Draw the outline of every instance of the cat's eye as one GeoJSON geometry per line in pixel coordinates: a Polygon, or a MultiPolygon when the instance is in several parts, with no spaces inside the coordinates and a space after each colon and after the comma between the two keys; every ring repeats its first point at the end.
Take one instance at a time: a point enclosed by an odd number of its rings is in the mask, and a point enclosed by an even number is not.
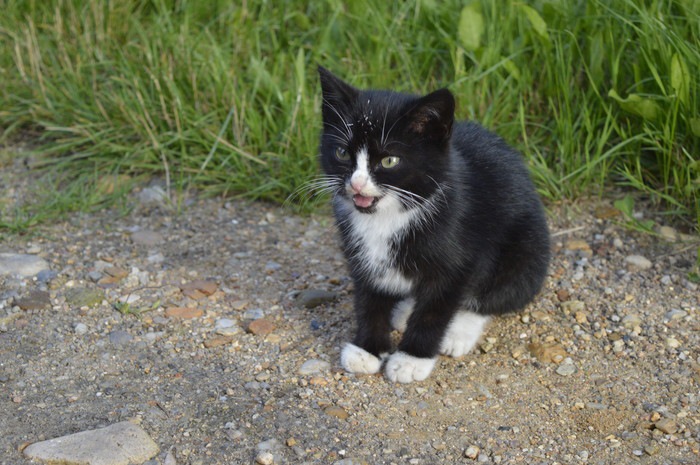
{"type": "Polygon", "coordinates": [[[341,147],[337,147],[335,151],[335,157],[340,161],[345,162],[350,160],[350,156],[347,152],[346,150],[341,147]]]}
{"type": "Polygon", "coordinates": [[[399,164],[400,158],[395,156],[389,156],[384,158],[383,158],[380,163],[382,167],[388,169],[393,168],[399,164]]]}

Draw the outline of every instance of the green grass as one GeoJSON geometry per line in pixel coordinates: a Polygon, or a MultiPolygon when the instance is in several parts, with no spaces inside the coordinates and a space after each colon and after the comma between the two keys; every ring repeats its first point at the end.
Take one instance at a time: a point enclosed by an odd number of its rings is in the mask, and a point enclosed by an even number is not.
{"type": "MultiPolygon", "coordinates": [[[[105,201],[96,191],[86,197],[84,190],[103,174],[163,176],[172,190],[193,187],[209,193],[237,195],[280,202],[316,173],[317,138],[320,127],[320,99],[315,67],[321,63],[356,85],[422,92],[446,85],[457,94],[459,117],[478,119],[520,149],[528,159],[541,193],[552,200],[599,193],[614,183],[649,195],[663,208],[700,226],[700,0],[652,1],[617,0],[508,2],[419,0],[400,2],[374,0],[309,2],[156,0],[103,1],[99,0],[0,0],[0,143],[39,130],[42,160],[63,178],[84,186],[68,188],[61,197],[84,196],[74,207],[83,209],[105,201]]],[[[19,219],[30,210],[13,213],[13,206],[0,206],[3,216],[0,227],[30,227],[35,221],[19,219]]]]}

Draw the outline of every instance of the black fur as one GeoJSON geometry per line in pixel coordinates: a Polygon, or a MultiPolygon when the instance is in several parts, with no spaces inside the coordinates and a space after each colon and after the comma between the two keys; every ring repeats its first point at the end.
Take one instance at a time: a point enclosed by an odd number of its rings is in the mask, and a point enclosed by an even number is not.
{"type": "MultiPolygon", "coordinates": [[[[320,161],[325,174],[336,180],[335,213],[345,252],[355,284],[355,303],[358,329],[354,341],[356,345],[377,356],[390,351],[390,319],[393,306],[408,294],[376,285],[377,276],[371,274],[357,255],[366,238],[353,237],[346,185],[353,172],[358,150],[366,146],[369,156],[372,178],[378,186],[394,186],[413,193],[412,201],[402,200],[404,207],[432,204],[422,220],[412,223],[408,231],[385,244],[392,252],[393,266],[414,284],[410,294],[417,301],[398,349],[416,357],[435,357],[449,323],[457,311],[464,309],[485,315],[497,315],[522,309],[540,290],[548,268],[550,243],[543,207],[520,155],[497,136],[473,122],[454,122],[454,97],[444,88],[423,97],[385,91],[354,89],[323,68],[319,68],[324,100],[322,111],[324,124],[320,147],[320,161]],[[391,170],[383,169],[379,163],[386,156],[400,156],[400,165],[391,170]],[[351,156],[344,163],[335,156],[339,146],[351,156]]],[[[362,209],[362,214],[379,215],[379,211],[362,209]]]]}

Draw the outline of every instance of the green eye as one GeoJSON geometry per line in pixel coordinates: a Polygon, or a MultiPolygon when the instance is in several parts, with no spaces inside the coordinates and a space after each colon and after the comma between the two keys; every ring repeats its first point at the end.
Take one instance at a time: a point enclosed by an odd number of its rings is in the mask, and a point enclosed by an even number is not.
{"type": "Polygon", "coordinates": [[[350,160],[350,156],[344,148],[338,147],[335,151],[335,157],[340,161],[348,161],[350,160]]]}
{"type": "Polygon", "coordinates": [[[400,158],[395,156],[390,156],[382,159],[380,163],[383,168],[385,168],[389,169],[394,167],[398,165],[400,161],[400,158]]]}

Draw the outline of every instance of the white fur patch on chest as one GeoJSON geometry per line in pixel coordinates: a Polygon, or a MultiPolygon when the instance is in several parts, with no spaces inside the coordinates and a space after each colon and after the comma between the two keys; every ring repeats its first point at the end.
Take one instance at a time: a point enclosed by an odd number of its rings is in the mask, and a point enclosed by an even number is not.
{"type": "Polygon", "coordinates": [[[406,295],[412,292],[413,282],[402,273],[396,266],[395,252],[392,248],[391,244],[402,237],[419,214],[416,210],[404,210],[398,200],[390,194],[379,200],[376,212],[369,214],[360,213],[349,205],[344,204],[343,209],[347,215],[346,219],[351,227],[351,238],[352,244],[358,251],[353,261],[361,266],[371,282],[380,290],[406,295]]]}

